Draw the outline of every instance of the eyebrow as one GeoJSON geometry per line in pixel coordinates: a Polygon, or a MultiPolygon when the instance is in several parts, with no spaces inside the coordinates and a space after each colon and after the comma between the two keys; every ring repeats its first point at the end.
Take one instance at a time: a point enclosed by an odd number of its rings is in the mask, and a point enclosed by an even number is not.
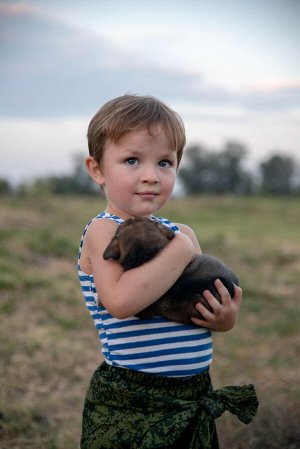
{"type": "Polygon", "coordinates": [[[175,150],[169,150],[166,154],[166,152],[161,155],[161,158],[169,158],[173,157],[176,158],[177,156],[177,154],[175,150]]]}
{"type": "MultiPolygon", "coordinates": [[[[129,154],[132,155],[137,155],[144,154],[145,152],[144,150],[137,148],[132,148],[128,147],[123,149],[124,152],[129,154]]],[[[163,153],[160,154],[160,158],[169,158],[169,157],[174,155],[176,157],[177,154],[175,150],[169,149],[171,150],[163,150],[163,153]]]]}

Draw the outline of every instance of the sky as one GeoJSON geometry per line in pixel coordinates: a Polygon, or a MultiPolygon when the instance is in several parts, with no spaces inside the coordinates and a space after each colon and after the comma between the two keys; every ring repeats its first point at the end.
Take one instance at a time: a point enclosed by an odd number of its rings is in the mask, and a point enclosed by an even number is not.
{"type": "Polygon", "coordinates": [[[64,174],[72,171],[74,154],[87,154],[86,132],[90,119],[107,100],[128,93],[156,96],[178,112],[185,122],[188,145],[198,143],[215,151],[221,149],[228,140],[235,140],[248,148],[248,161],[255,167],[275,152],[298,157],[300,136],[300,0],[294,0],[130,0],[52,0],[0,1],[0,176],[16,184],[52,174],[64,174]]]}

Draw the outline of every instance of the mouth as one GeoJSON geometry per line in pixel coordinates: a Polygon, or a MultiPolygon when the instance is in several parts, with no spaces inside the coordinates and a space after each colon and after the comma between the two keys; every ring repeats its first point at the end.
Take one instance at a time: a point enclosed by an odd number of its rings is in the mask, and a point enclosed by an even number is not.
{"type": "Polygon", "coordinates": [[[144,191],[146,192],[138,192],[137,195],[144,198],[153,198],[158,195],[158,192],[148,191],[144,191]]]}

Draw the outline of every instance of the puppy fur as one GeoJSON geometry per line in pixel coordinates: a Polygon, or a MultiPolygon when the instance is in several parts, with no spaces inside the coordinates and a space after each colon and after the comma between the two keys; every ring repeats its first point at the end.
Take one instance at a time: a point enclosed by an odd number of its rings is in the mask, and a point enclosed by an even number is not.
{"type": "MultiPolygon", "coordinates": [[[[234,284],[239,285],[238,277],[222,262],[213,256],[204,254],[196,255],[192,262],[188,265],[174,285],[160,298],[135,316],[141,319],[150,319],[158,315],[164,316],[170,320],[188,324],[192,324],[191,317],[203,318],[194,305],[200,301],[207,309],[212,310],[202,294],[204,290],[210,290],[217,300],[221,302],[220,296],[214,285],[215,279],[220,279],[227,289],[232,297],[234,296],[234,284]]],[[[112,259],[117,260],[125,271],[129,270],[149,261],[161,251],[175,235],[173,231],[156,221],[143,217],[137,217],[124,221],[118,228],[115,235],[104,252],[103,256],[105,260],[112,259]]]]}

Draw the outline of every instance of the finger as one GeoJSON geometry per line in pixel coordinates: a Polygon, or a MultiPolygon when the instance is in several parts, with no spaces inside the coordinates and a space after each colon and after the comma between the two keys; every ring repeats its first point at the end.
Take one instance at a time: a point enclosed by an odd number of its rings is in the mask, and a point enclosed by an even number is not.
{"type": "Polygon", "coordinates": [[[203,292],[203,296],[212,308],[213,310],[214,311],[218,310],[221,306],[219,302],[208,289],[203,292]]]}
{"type": "Polygon", "coordinates": [[[220,295],[222,300],[222,304],[230,304],[231,300],[231,297],[227,289],[220,279],[216,279],[214,283],[220,295]]]}
{"type": "Polygon", "coordinates": [[[205,321],[209,321],[211,322],[215,320],[215,318],[214,313],[207,309],[204,305],[200,303],[196,303],[195,306],[195,307],[200,313],[203,317],[205,321]]]}
{"type": "Polygon", "coordinates": [[[203,327],[210,329],[212,328],[212,324],[209,322],[205,320],[194,317],[191,317],[191,321],[198,326],[203,327]]]}
{"type": "Polygon", "coordinates": [[[239,286],[235,285],[234,288],[234,296],[233,301],[239,306],[241,305],[242,299],[242,290],[239,286]]]}

